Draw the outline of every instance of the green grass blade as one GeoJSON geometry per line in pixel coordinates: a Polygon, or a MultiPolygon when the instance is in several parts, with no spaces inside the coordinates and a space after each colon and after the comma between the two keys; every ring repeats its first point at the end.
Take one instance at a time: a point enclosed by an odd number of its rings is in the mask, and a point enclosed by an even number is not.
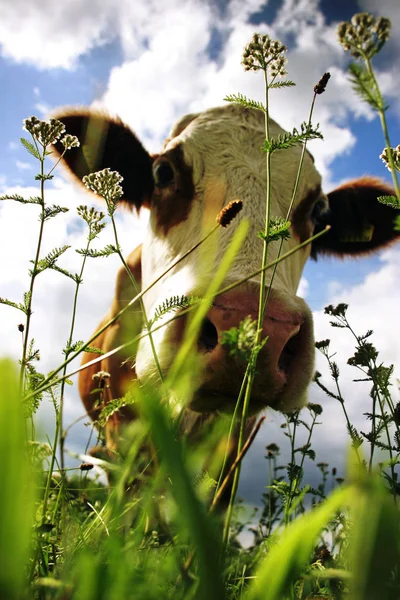
{"type": "Polygon", "coordinates": [[[348,501],[351,491],[347,488],[340,488],[331,494],[328,500],[306,515],[298,519],[285,530],[276,546],[269,551],[266,557],[261,563],[256,574],[256,578],[245,596],[245,600],[283,600],[290,588],[296,581],[303,570],[308,564],[318,536],[334,515],[336,511],[348,501]]]}
{"type": "Polygon", "coordinates": [[[206,513],[205,507],[199,500],[194,490],[194,486],[183,456],[183,442],[178,439],[176,430],[168,413],[167,408],[157,393],[149,389],[144,389],[141,405],[144,416],[150,422],[152,438],[159,453],[160,461],[172,483],[172,492],[180,512],[179,525],[195,551],[199,567],[199,580],[196,599],[213,600],[221,600],[224,596],[224,590],[220,560],[221,552],[220,540],[213,526],[215,522],[206,513]]]}
{"type": "Polygon", "coordinates": [[[17,367],[9,360],[0,360],[0,480],[1,484],[0,507],[0,597],[9,600],[24,598],[26,566],[31,544],[31,532],[33,513],[33,502],[32,467],[28,462],[24,428],[24,419],[19,389],[17,367]]]}

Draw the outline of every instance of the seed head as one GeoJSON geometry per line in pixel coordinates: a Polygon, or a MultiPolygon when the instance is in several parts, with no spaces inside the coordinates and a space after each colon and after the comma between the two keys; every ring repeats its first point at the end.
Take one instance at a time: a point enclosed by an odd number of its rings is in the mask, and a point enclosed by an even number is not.
{"type": "Polygon", "coordinates": [[[25,328],[24,325],[25,324],[19,324],[18,326],[18,330],[22,333],[23,333],[25,328]]]}
{"type": "Polygon", "coordinates": [[[79,467],[81,471],[88,471],[92,469],[93,469],[94,465],[92,463],[84,462],[85,463],[81,463],[79,467]]]}
{"type": "Polygon", "coordinates": [[[325,72],[319,81],[314,87],[314,90],[315,94],[321,94],[325,91],[326,87],[327,84],[330,78],[330,72],[325,72]]]}
{"type": "Polygon", "coordinates": [[[216,219],[218,224],[223,227],[227,227],[242,209],[244,203],[240,200],[232,200],[219,212],[216,219]]]}
{"type": "Polygon", "coordinates": [[[349,51],[354,58],[366,57],[371,58],[379,51],[390,36],[391,23],[389,19],[382,17],[376,18],[370,14],[365,12],[355,14],[352,18],[350,22],[343,22],[339,24],[337,31],[339,41],[345,51],[349,51]]]}
{"type": "Polygon", "coordinates": [[[287,74],[285,67],[287,60],[282,54],[288,49],[280,41],[271,39],[268,35],[263,35],[255,33],[250,43],[244,48],[242,63],[246,71],[251,70],[255,71],[259,70],[268,71],[270,75],[273,79],[279,75],[281,77],[287,74]]]}

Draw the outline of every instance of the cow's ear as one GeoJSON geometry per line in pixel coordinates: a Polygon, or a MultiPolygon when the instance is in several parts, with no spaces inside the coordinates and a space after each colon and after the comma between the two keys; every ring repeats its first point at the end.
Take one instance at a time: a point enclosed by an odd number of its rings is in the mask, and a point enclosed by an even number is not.
{"type": "MultiPolygon", "coordinates": [[[[152,158],[132,131],[119,120],[111,118],[107,115],[98,111],[86,111],[82,109],[67,109],[58,111],[54,116],[65,124],[66,133],[76,136],[80,143],[79,147],[68,150],[61,161],[77,179],[81,181],[83,176],[108,167],[112,170],[118,171],[123,177],[122,185],[124,194],[123,201],[130,206],[138,209],[143,206],[149,206],[154,186],[152,171],[152,158]]],[[[53,147],[59,156],[63,151],[63,146],[59,142],[53,147]]]]}
{"type": "Polygon", "coordinates": [[[399,212],[381,203],[376,199],[380,196],[394,195],[394,191],[386,184],[377,178],[369,177],[363,177],[357,180],[350,181],[328,194],[329,209],[320,215],[316,224],[315,232],[321,231],[328,224],[332,227],[328,232],[313,242],[311,255],[315,258],[321,254],[341,256],[366,254],[387,245],[400,236],[400,231],[395,230],[395,219],[399,212]]]}

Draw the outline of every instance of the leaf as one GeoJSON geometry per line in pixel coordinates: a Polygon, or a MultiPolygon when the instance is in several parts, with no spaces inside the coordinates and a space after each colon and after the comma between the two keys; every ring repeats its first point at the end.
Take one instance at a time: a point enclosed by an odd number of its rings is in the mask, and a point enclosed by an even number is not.
{"type": "Polygon", "coordinates": [[[327,500],[310,512],[290,524],[281,536],[278,544],[271,547],[265,558],[260,562],[254,578],[249,586],[248,593],[244,595],[244,600],[281,600],[287,597],[288,592],[307,565],[315,546],[316,541],[320,533],[332,518],[337,510],[346,502],[349,496],[349,489],[341,488],[334,491],[327,500]]]}
{"type": "Polygon", "coordinates": [[[76,249],[76,252],[81,255],[85,256],[89,258],[106,257],[119,252],[118,251],[117,247],[111,244],[109,244],[101,250],[83,249],[76,249]]]}
{"type": "Polygon", "coordinates": [[[287,81],[278,81],[268,85],[269,89],[274,89],[278,88],[291,87],[296,86],[296,83],[290,80],[285,80],[287,81]]]}
{"type": "Polygon", "coordinates": [[[303,142],[314,139],[324,139],[319,129],[319,124],[317,124],[315,128],[310,123],[303,122],[300,127],[300,132],[295,127],[292,132],[286,132],[270,140],[265,140],[262,150],[271,153],[279,149],[286,149],[303,142]]]}
{"type": "Polygon", "coordinates": [[[0,200],[12,200],[25,204],[42,204],[40,197],[31,197],[28,199],[26,199],[18,194],[9,194],[11,195],[6,195],[0,196],[0,200]]]}
{"type": "Polygon", "coordinates": [[[57,270],[70,277],[74,277],[63,269],[56,266],[56,262],[60,256],[66,252],[71,246],[65,245],[62,247],[53,249],[42,259],[38,261],[36,272],[36,274],[40,273],[45,270],[49,268],[57,270]]]}
{"type": "Polygon", "coordinates": [[[224,99],[224,101],[235,103],[248,108],[253,108],[265,113],[265,109],[264,105],[260,102],[247,98],[244,94],[239,93],[235,94],[227,95],[224,99]]]}
{"type": "Polygon", "coordinates": [[[400,209],[400,200],[395,196],[380,196],[376,199],[381,203],[395,209],[400,209]]]}
{"type": "Polygon", "coordinates": [[[34,156],[37,160],[41,160],[41,157],[35,145],[25,138],[21,137],[20,140],[22,144],[29,153],[34,156]]]}
{"type": "Polygon", "coordinates": [[[22,311],[23,312],[26,314],[26,312],[25,307],[21,304],[19,304],[5,298],[0,297],[0,304],[2,304],[10,306],[22,311]]]}
{"type": "Polygon", "coordinates": [[[269,222],[269,230],[268,237],[265,236],[264,232],[259,232],[257,236],[269,243],[274,241],[289,239],[291,235],[289,230],[292,223],[281,217],[272,217],[269,222]]]}
{"type": "Polygon", "coordinates": [[[201,298],[194,296],[188,296],[183,295],[179,296],[174,296],[166,300],[160,305],[155,309],[153,319],[149,320],[149,327],[151,327],[156,321],[169,312],[180,308],[184,309],[189,307],[200,302],[201,298]]]}
{"type": "Polygon", "coordinates": [[[39,218],[44,221],[45,221],[61,213],[65,213],[69,211],[69,209],[65,207],[62,207],[57,205],[53,205],[51,206],[45,207],[43,215],[41,214],[39,218]]]}
{"type": "Polygon", "coordinates": [[[361,64],[353,62],[349,65],[350,81],[355,92],[375,111],[382,110],[386,110],[388,107],[382,103],[382,100],[375,86],[374,79],[367,69],[361,64]]]}

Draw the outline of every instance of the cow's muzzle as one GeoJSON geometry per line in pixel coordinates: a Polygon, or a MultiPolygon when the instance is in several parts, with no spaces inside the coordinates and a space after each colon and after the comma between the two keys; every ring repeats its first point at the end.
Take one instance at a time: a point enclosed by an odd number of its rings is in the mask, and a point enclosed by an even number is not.
{"type": "MultiPolygon", "coordinates": [[[[302,406],[305,401],[305,391],[312,377],[314,351],[311,313],[302,299],[272,291],[262,323],[262,340],[268,338],[258,355],[251,399],[253,413],[265,406],[270,406],[286,412],[302,406]]],[[[247,317],[256,322],[258,313],[258,296],[252,292],[239,292],[235,290],[215,299],[214,303],[202,325],[198,341],[198,350],[203,356],[205,362],[204,381],[191,403],[193,409],[201,411],[230,408],[237,398],[243,379],[246,368],[246,349],[239,347],[244,341],[251,344],[251,326],[247,337],[244,332],[237,348],[226,340],[225,333],[234,328],[239,328],[247,317]]]]}

